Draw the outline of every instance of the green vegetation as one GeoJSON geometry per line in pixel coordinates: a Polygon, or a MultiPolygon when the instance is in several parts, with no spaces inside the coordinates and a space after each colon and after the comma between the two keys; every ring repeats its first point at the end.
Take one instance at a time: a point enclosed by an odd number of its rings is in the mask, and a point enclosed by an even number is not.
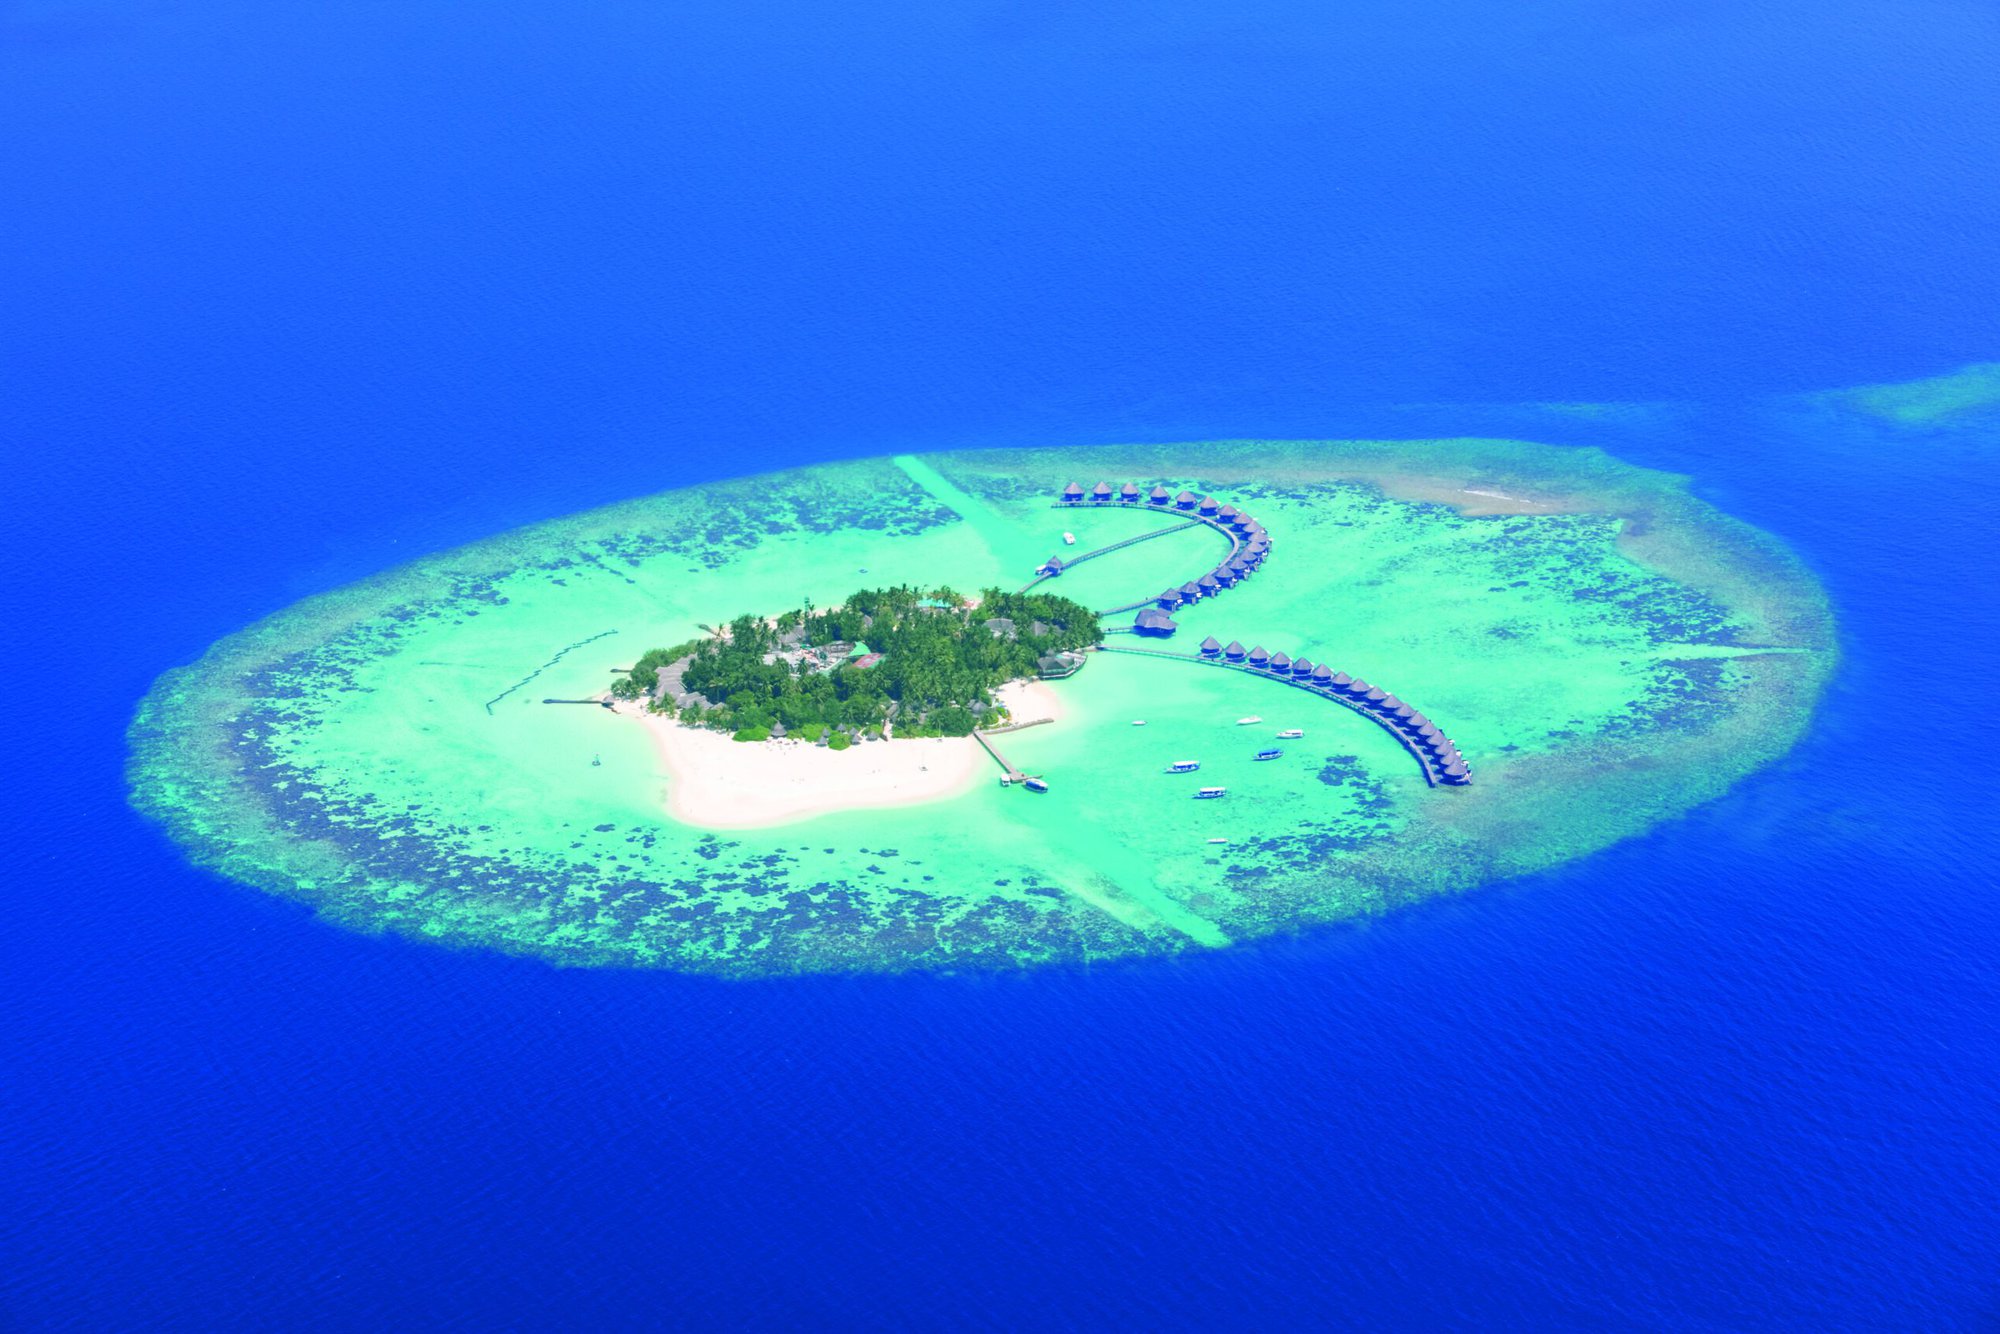
{"type": "Polygon", "coordinates": [[[661,699],[654,708],[675,711],[686,722],[730,732],[740,742],[784,734],[845,749],[855,734],[880,735],[886,728],[899,737],[962,736],[1005,715],[990,692],[1011,680],[1037,677],[1045,657],[1092,647],[1103,639],[1095,612],[1073,601],[1047,593],[1015,594],[987,588],[974,608],[948,587],[926,591],[902,586],[858,591],[837,608],[816,610],[809,604],[769,620],[740,615],[718,636],[647,652],[611,689],[621,700],[655,696],[662,671],[679,671],[678,697],[701,697],[676,711],[673,698],[661,699]]]}

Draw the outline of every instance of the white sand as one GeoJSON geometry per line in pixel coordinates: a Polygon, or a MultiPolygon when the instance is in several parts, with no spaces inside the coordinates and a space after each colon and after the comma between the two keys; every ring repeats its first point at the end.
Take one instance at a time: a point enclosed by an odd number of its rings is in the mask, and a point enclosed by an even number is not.
{"type": "MultiPolygon", "coordinates": [[[[901,806],[945,799],[968,791],[976,782],[996,782],[1000,769],[972,737],[861,742],[842,752],[791,739],[741,744],[723,733],[688,727],[633,706],[619,705],[618,713],[641,720],[653,738],[667,781],[666,802],[669,815],[683,823],[713,829],[744,829],[788,823],[838,811],[901,806]]],[[[1041,682],[1016,682],[998,692],[1016,722],[1060,718],[1064,712],[1054,689],[1041,682]]]]}

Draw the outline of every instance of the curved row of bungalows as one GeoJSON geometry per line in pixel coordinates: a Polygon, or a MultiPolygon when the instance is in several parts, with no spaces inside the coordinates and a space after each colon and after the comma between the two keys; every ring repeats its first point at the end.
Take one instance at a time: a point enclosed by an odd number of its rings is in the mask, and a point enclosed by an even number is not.
{"type": "Polygon", "coordinates": [[[1302,657],[1294,659],[1282,652],[1270,653],[1260,645],[1247,649],[1237,640],[1224,645],[1211,635],[1198,647],[1202,658],[1236,664],[1352,704],[1392,731],[1419,759],[1434,782],[1463,786],[1471,782],[1471,769],[1454,743],[1419,710],[1378,687],[1302,657]]]}

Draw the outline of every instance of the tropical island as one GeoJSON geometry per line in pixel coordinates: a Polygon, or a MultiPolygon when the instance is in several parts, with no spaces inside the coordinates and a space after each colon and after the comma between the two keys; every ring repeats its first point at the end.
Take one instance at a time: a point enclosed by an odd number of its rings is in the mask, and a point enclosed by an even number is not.
{"type": "Polygon", "coordinates": [[[307,600],[243,629],[155,683],[131,727],[133,800],[205,865],[357,927],[580,964],[639,965],[731,974],[981,967],[1171,954],[1352,918],[1560,863],[1673,818],[1786,751],[1802,731],[1837,652],[1823,591],[1783,545],[1699,500],[1684,481],[1587,449],[1458,438],[1426,441],[1219,442],[895,456],[703,485],[506,533],[307,600]],[[999,777],[1047,776],[1046,796],[1025,797],[999,777]]]}
{"type": "Polygon", "coordinates": [[[769,619],[743,614],[709,637],[646,652],[609,690],[614,700],[645,701],[648,712],[752,742],[791,737],[842,751],[858,739],[962,737],[1005,720],[1008,710],[995,693],[1011,682],[1065,677],[1081,666],[1081,652],[1103,642],[1097,614],[1082,604],[1048,593],[1010,593],[991,587],[969,600],[945,585],[925,591],[902,585],[855,591],[834,608],[815,609],[810,602],[769,619]]]}

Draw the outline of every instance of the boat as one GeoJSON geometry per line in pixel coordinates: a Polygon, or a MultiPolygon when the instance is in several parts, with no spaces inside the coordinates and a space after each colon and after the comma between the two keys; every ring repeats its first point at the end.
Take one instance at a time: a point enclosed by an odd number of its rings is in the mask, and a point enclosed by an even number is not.
{"type": "Polygon", "coordinates": [[[1075,535],[1070,532],[1063,532],[1063,539],[1066,545],[1074,545],[1076,541],[1075,535]]]}
{"type": "Polygon", "coordinates": [[[1199,788],[1195,795],[1195,799],[1215,799],[1223,797],[1227,791],[1227,787],[1215,786],[1199,788]]]}
{"type": "Polygon", "coordinates": [[[1193,772],[1199,769],[1200,765],[1198,761],[1183,760],[1172,762],[1166,771],[1170,773],[1186,773],[1193,772]]]}
{"type": "Polygon", "coordinates": [[[1299,739],[1304,736],[1303,729],[1293,728],[1280,731],[1275,735],[1280,739],[1299,739]]]}
{"type": "Polygon", "coordinates": [[[1267,748],[1256,753],[1254,759],[1258,761],[1266,761],[1280,758],[1284,751],[1280,748],[1267,748]]]}
{"type": "Polygon", "coordinates": [[[1241,726],[1252,725],[1260,723],[1264,720],[1260,716],[1253,715],[1244,717],[1238,719],[1236,725],[1241,726]]]}
{"type": "Polygon", "coordinates": [[[1208,844],[1225,844],[1229,842],[1228,838],[1218,837],[1207,839],[1208,844]]]}
{"type": "Polygon", "coordinates": [[[1031,792],[1046,794],[1049,790],[1049,786],[1044,779],[1037,777],[1031,777],[1024,780],[1023,786],[1031,792]]]}
{"type": "Polygon", "coordinates": [[[1137,727],[1147,725],[1147,720],[1141,719],[1134,719],[1131,725],[1137,727]]]}

